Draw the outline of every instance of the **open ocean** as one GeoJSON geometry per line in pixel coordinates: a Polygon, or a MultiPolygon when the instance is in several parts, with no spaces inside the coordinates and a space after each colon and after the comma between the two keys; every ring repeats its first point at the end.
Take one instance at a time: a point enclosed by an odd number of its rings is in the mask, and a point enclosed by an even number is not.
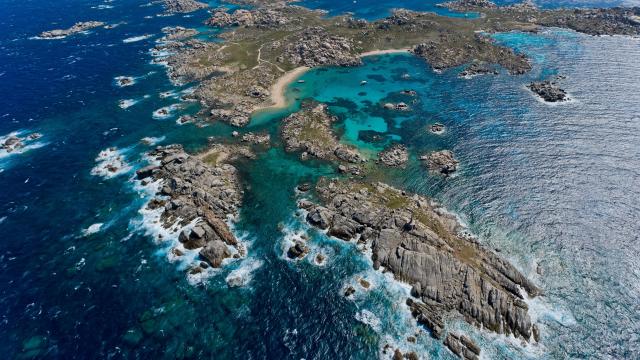
{"type": "MultiPolygon", "coordinates": [[[[208,137],[227,137],[234,129],[218,122],[204,128],[175,124],[179,114],[197,111],[196,104],[181,103],[178,95],[195,85],[174,86],[167,78],[163,66],[151,64],[150,50],[166,25],[203,28],[206,10],[187,15],[159,16],[162,6],[133,0],[95,1],[3,0],[0,17],[0,139],[15,133],[44,135],[18,153],[0,153],[0,351],[6,359],[181,358],[240,359],[378,359],[386,342],[419,352],[424,358],[455,359],[452,353],[424,332],[413,345],[404,340],[419,329],[404,304],[408,288],[371,269],[370,260],[352,245],[311,230],[296,215],[295,185],[335,172],[325,162],[301,162],[296,154],[285,154],[279,141],[252,163],[239,165],[246,191],[236,234],[249,244],[247,257],[230,263],[206,280],[187,277],[183,264],[168,260],[167,243],[154,240],[155,226],[140,211],[150,196],[134,184],[135,169],[145,165],[144,154],[158,144],[180,143],[193,152],[206,146],[208,137]],[[60,40],[33,40],[38,33],[89,19],[122,24],[111,30],[99,28],[60,40]],[[306,260],[296,263],[286,260],[286,247],[299,231],[309,231],[312,254],[324,253],[329,261],[323,267],[306,260]],[[107,156],[122,156],[127,166],[113,176],[105,176],[99,154],[107,149],[107,156]],[[341,290],[363,275],[373,283],[372,289],[348,301],[341,290]],[[153,111],[172,104],[176,109],[168,118],[154,118],[153,111]],[[243,277],[246,286],[229,288],[225,279],[231,274],[243,277]],[[116,87],[117,76],[135,77],[133,86],[116,87]]],[[[258,115],[244,131],[269,131],[276,140],[280,119],[298,108],[304,98],[325,102],[341,120],[337,128],[342,140],[374,154],[392,141],[407,144],[412,155],[407,169],[390,171],[384,178],[391,184],[433,197],[459,216],[486,245],[499,251],[545,291],[545,295],[529,302],[533,319],[542,326],[541,344],[525,346],[515,339],[483,332],[454,319],[449,326],[463,329],[482,345],[484,359],[638,358],[640,351],[640,67],[640,39],[614,36],[592,37],[561,29],[548,29],[538,34],[508,33],[493,35],[497,41],[527,54],[534,61],[534,70],[523,76],[500,75],[462,79],[457,68],[437,74],[424,61],[406,54],[366,57],[362,67],[313,69],[301,76],[306,82],[290,84],[286,94],[294,101],[288,109],[258,115]],[[459,174],[447,179],[431,176],[417,161],[422,153],[451,148],[461,163],[459,174]],[[567,76],[561,83],[573,100],[553,107],[539,101],[524,86],[531,81],[557,75],[567,76]],[[415,89],[419,99],[410,112],[390,116],[376,104],[399,99],[399,90],[415,89]],[[447,126],[444,136],[431,135],[426,127],[437,121],[447,126]]],[[[433,1],[401,0],[388,5],[378,1],[305,0],[300,5],[372,19],[386,16],[391,7],[436,11],[433,1]]],[[[542,6],[611,6],[621,2],[542,2],[542,6]]]]}

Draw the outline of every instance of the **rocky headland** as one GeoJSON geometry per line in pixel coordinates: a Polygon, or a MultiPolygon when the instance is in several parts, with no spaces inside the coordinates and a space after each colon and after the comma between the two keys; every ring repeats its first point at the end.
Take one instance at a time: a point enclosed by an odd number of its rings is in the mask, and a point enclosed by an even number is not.
{"type": "Polygon", "coordinates": [[[104,22],[96,21],[89,21],[85,22],[79,22],[75,24],[69,28],[65,29],[57,29],[43,32],[39,34],[39,38],[46,39],[58,39],[62,38],[92,29],[98,27],[104,26],[106,24],[104,22]]]}
{"type": "MultiPolygon", "coordinates": [[[[316,187],[320,200],[320,204],[301,199],[298,205],[307,211],[307,222],[320,229],[327,230],[329,235],[347,241],[357,241],[370,248],[374,268],[392,272],[395,278],[412,286],[411,297],[407,302],[415,318],[429,329],[434,337],[444,340],[446,332],[445,320],[450,315],[459,314],[469,323],[500,334],[509,334],[529,342],[537,330],[530,317],[521,290],[533,297],[540,294],[540,290],[512,265],[476,241],[455,218],[438,204],[425,197],[409,194],[385,184],[339,180],[321,179],[316,187]]],[[[469,351],[477,355],[480,349],[467,338],[454,335],[448,341],[449,347],[463,353],[469,351]]]]}
{"type": "MultiPolygon", "coordinates": [[[[149,209],[162,209],[161,220],[164,227],[184,226],[194,223],[192,227],[184,230],[179,234],[179,240],[183,248],[187,250],[199,249],[199,253],[209,266],[220,267],[224,259],[243,256],[245,251],[227,224],[228,218],[237,216],[242,199],[242,192],[238,172],[234,166],[229,163],[238,157],[252,156],[248,149],[237,149],[232,146],[216,145],[204,153],[197,155],[187,154],[179,144],[157,148],[148,155],[155,163],[137,171],[137,178],[144,183],[160,181],[156,197],[147,204],[149,209]]],[[[184,252],[179,247],[172,250],[174,256],[181,256],[184,252]]]]}

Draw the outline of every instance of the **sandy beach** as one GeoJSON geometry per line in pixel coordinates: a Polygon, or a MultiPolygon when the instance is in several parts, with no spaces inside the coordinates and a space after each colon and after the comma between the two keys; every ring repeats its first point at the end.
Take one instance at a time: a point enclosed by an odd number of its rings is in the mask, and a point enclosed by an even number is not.
{"type": "MultiPolygon", "coordinates": [[[[285,91],[288,85],[298,78],[311,68],[302,66],[287,72],[277,80],[277,81],[271,88],[271,97],[272,105],[258,107],[253,111],[257,111],[269,109],[279,109],[287,106],[287,99],[285,95],[285,91]]],[[[374,50],[360,54],[360,57],[364,57],[371,56],[388,54],[403,53],[408,52],[410,48],[406,48],[402,49],[374,50]]]]}

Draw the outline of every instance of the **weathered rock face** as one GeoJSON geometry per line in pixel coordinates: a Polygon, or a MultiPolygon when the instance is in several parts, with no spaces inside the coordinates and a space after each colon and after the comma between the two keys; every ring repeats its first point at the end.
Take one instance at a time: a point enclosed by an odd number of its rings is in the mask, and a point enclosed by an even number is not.
{"type": "Polygon", "coordinates": [[[416,300],[409,299],[408,304],[417,320],[431,329],[434,336],[441,338],[443,334],[443,316],[450,311],[460,313],[470,323],[498,333],[512,334],[528,341],[532,335],[532,326],[527,307],[520,292],[521,287],[531,296],[537,296],[540,291],[513,266],[482,246],[466,233],[455,217],[429,199],[416,195],[406,195],[401,191],[382,183],[373,184],[322,179],[316,188],[324,205],[315,205],[303,200],[300,205],[309,211],[307,219],[311,225],[328,230],[330,234],[345,240],[358,240],[371,247],[373,264],[376,269],[383,267],[392,272],[396,279],[412,285],[412,294],[416,300]]]}
{"type": "Polygon", "coordinates": [[[259,8],[251,10],[241,9],[235,10],[232,14],[225,11],[217,11],[213,13],[212,17],[207,20],[206,24],[210,26],[219,28],[235,26],[277,27],[288,24],[291,20],[282,9],[259,8]]]}
{"type": "Polygon", "coordinates": [[[498,5],[488,0],[457,0],[453,1],[449,1],[438,5],[447,8],[454,11],[464,11],[482,9],[496,9],[498,5]]]}
{"type": "Polygon", "coordinates": [[[283,56],[283,60],[295,65],[312,67],[324,65],[351,66],[356,66],[362,63],[360,58],[354,51],[353,40],[328,33],[321,27],[313,27],[304,31],[298,39],[286,48],[283,56]]]}
{"type": "Polygon", "coordinates": [[[409,158],[409,154],[407,149],[405,145],[399,144],[394,144],[378,154],[379,157],[379,161],[388,166],[395,167],[403,166],[407,162],[409,158]]]}
{"type": "MultiPolygon", "coordinates": [[[[179,145],[158,148],[149,154],[161,164],[151,165],[137,171],[137,177],[142,180],[151,178],[162,181],[158,195],[166,198],[166,200],[151,200],[149,208],[163,207],[162,219],[165,226],[169,227],[177,221],[183,226],[197,219],[196,225],[180,234],[179,239],[186,249],[201,249],[200,254],[214,267],[219,267],[222,261],[231,256],[230,248],[238,247],[239,243],[224,220],[230,215],[237,215],[242,193],[236,168],[231,165],[223,162],[229,155],[208,152],[205,156],[188,155],[179,145]]],[[[215,148],[222,151],[220,147],[215,148]]]]}
{"type": "Polygon", "coordinates": [[[459,75],[461,77],[470,78],[481,75],[494,74],[499,73],[488,64],[479,62],[473,62],[463,70],[459,75]]]}
{"type": "Polygon", "coordinates": [[[432,152],[428,154],[421,157],[421,160],[426,162],[428,167],[431,171],[440,173],[444,175],[449,175],[456,171],[459,162],[455,158],[453,153],[449,150],[442,150],[440,151],[432,152]]]}
{"type": "Polygon", "coordinates": [[[480,355],[481,349],[470,339],[464,335],[460,335],[452,333],[449,333],[444,342],[445,345],[454,353],[463,359],[468,360],[478,360],[480,355]]]}
{"type": "Polygon", "coordinates": [[[360,163],[365,160],[355,149],[342,144],[340,144],[331,127],[332,123],[337,120],[327,112],[327,106],[323,104],[313,106],[309,106],[304,108],[299,112],[293,114],[284,119],[281,134],[287,151],[299,151],[318,158],[328,160],[338,160],[351,163],[360,163]]]}
{"type": "Polygon", "coordinates": [[[71,27],[67,29],[59,29],[42,32],[38,37],[48,39],[55,38],[59,38],[64,37],[88,30],[105,25],[105,22],[95,21],[88,21],[86,22],[79,22],[75,24],[71,27]]]}
{"type": "Polygon", "coordinates": [[[164,7],[167,13],[187,13],[206,8],[209,6],[205,3],[192,0],[163,0],[164,7]]]}
{"type": "Polygon", "coordinates": [[[556,83],[548,80],[543,81],[530,83],[527,87],[533,92],[547,102],[559,102],[567,100],[567,96],[565,91],[559,87],[556,83]]]}

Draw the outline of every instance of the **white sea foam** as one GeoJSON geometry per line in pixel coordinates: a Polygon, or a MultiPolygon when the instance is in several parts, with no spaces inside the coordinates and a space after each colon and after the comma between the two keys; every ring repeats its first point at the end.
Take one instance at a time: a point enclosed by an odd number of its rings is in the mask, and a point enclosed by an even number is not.
{"type": "Polygon", "coordinates": [[[91,175],[98,176],[109,179],[129,172],[132,168],[125,160],[124,156],[125,150],[120,150],[115,147],[111,147],[100,152],[95,160],[97,164],[91,171],[91,175]]]}
{"type": "Polygon", "coordinates": [[[82,231],[83,236],[88,236],[99,232],[104,224],[102,223],[94,223],[87,228],[83,230],[82,231]]]}
{"type": "Polygon", "coordinates": [[[38,133],[21,130],[18,131],[15,131],[0,137],[0,160],[14,156],[19,154],[23,154],[31,150],[43,147],[49,143],[41,141],[42,135],[38,133]],[[8,144],[7,141],[12,138],[18,140],[18,143],[8,144]]]}
{"type": "Polygon", "coordinates": [[[174,104],[172,105],[163,107],[154,111],[152,117],[155,119],[160,120],[169,118],[173,116],[174,116],[175,111],[183,107],[179,104],[174,104]]]}
{"type": "Polygon", "coordinates": [[[355,315],[355,319],[361,322],[370,326],[374,331],[379,332],[381,331],[381,322],[379,318],[373,313],[370,311],[365,309],[360,311],[355,315]]]}
{"type": "Polygon", "coordinates": [[[153,146],[161,142],[167,138],[164,136],[160,136],[162,137],[145,137],[141,139],[141,143],[142,143],[149,146],[153,146]]]}
{"type": "Polygon", "coordinates": [[[119,107],[123,109],[126,109],[138,103],[139,101],[140,100],[132,99],[124,99],[119,101],[119,107]]]}
{"type": "Polygon", "coordinates": [[[99,5],[93,6],[90,8],[94,9],[103,10],[107,9],[111,9],[114,7],[111,5],[101,4],[99,5]]]}
{"type": "Polygon", "coordinates": [[[253,272],[258,269],[263,265],[262,261],[255,259],[247,259],[243,261],[240,267],[230,272],[225,279],[226,283],[231,287],[242,287],[247,285],[251,281],[253,272]]]}
{"type": "Polygon", "coordinates": [[[136,78],[129,76],[118,76],[114,78],[114,79],[117,86],[122,87],[131,86],[135,84],[136,82],[136,78]]]}
{"type": "Polygon", "coordinates": [[[124,43],[130,43],[137,42],[148,39],[154,36],[153,34],[145,34],[143,35],[126,38],[121,41],[124,43]]]}

